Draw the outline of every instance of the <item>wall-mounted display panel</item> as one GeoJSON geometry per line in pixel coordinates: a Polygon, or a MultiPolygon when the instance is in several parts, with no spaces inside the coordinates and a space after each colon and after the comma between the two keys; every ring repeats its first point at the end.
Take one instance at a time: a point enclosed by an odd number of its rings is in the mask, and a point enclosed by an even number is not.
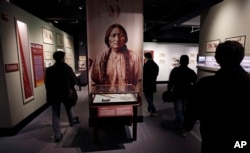
{"type": "Polygon", "coordinates": [[[206,42],[206,52],[215,52],[217,47],[220,42],[220,39],[216,39],[218,40],[210,40],[206,42]]]}
{"type": "Polygon", "coordinates": [[[46,68],[53,65],[55,62],[54,60],[45,60],[45,66],[46,68]]]}
{"type": "Polygon", "coordinates": [[[33,67],[33,72],[34,76],[35,86],[36,87],[40,86],[44,84],[44,66],[43,49],[43,45],[39,44],[31,43],[31,51],[33,67]]]}
{"type": "Polygon", "coordinates": [[[53,36],[53,32],[50,30],[46,28],[42,28],[43,33],[42,38],[43,36],[43,42],[49,44],[53,44],[53,38],[54,40],[53,36]]]}
{"type": "Polygon", "coordinates": [[[34,82],[33,84],[31,65],[32,65],[30,59],[29,41],[28,36],[28,29],[27,24],[23,22],[16,19],[15,18],[16,32],[17,42],[18,48],[19,66],[21,80],[22,90],[21,88],[23,99],[23,103],[25,104],[29,102],[34,99],[33,86],[34,82]]]}
{"type": "Polygon", "coordinates": [[[78,63],[78,69],[81,70],[86,70],[86,60],[79,60],[78,63]]]}
{"type": "Polygon", "coordinates": [[[244,36],[237,36],[233,37],[225,38],[225,41],[230,40],[240,42],[238,43],[242,44],[243,48],[245,46],[246,36],[247,35],[242,35],[244,36]]]}
{"type": "Polygon", "coordinates": [[[47,60],[52,60],[53,58],[53,52],[48,51],[44,51],[44,59],[47,60]]]}
{"type": "Polygon", "coordinates": [[[65,39],[65,47],[68,48],[73,48],[73,40],[71,38],[67,37],[65,39]]]}
{"type": "Polygon", "coordinates": [[[62,35],[57,33],[56,36],[57,47],[58,46],[64,46],[64,40],[62,35]]]}

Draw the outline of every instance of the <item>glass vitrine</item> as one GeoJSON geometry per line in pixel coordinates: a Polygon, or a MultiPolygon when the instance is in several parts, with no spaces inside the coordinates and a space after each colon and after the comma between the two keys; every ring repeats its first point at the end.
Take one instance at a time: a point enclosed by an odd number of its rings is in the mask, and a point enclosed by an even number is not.
{"type": "Polygon", "coordinates": [[[93,87],[90,95],[91,97],[91,101],[90,101],[92,106],[99,105],[121,105],[134,104],[138,104],[138,99],[139,93],[132,84],[127,84],[125,85],[97,85],[93,87]]]}

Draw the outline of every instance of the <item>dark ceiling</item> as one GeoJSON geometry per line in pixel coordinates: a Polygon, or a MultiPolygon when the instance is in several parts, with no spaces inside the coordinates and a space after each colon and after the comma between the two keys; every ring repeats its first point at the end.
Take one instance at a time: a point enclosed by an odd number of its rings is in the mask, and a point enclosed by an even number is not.
{"type": "MultiPolygon", "coordinates": [[[[199,22],[194,25],[183,25],[182,23],[200,15],[201,11],[208,9],[212,6],[224,0],[143,0],[144,18],[144,42],[149,42],[153,41],[162,42],[177,42],[194,43],[198,43],[199,39],[199,22]],[[195,32],[191,32],[193,26],[195,32]]],[[[80,36],[81,41],[86,41],[86,7],[85,0],[10,0],[10,2],[17,6],[38,17],[46,21],[54,24],[54,26],[70,34],[75,37],[79,37],[81,34],[83,37],[80,36]],[[54,23],[56,19],[59,23],[54,23]],[[80,6],[83,9],[79,9],[80,6]]]]}

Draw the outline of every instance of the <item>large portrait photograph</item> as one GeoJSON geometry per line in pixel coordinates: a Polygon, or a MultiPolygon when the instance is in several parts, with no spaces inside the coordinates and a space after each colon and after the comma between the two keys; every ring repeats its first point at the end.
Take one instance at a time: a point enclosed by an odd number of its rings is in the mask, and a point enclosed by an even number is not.
{"type": "Polygon", "coordinates": [[[97,85],[107,85],[111,87],[118,86],[124,87],[124,85],[133,85],[138,90],[141,88],[143,52],[143,23],[142,0],[135,1],[131,0],[107,0],[103,1],[95,0],[87,0],[87,24],[88,56],[93,62],[91,65],[89,73],[89,86],[90,88],[97,85]]]}

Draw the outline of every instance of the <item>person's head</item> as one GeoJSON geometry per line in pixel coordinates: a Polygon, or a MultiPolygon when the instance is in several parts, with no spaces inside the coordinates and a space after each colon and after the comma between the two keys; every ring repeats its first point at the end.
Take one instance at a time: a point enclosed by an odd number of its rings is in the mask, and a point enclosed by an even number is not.
{"type": "Polygon", "coordinates": [[[60,51],[56,51],[53,53],[53,57],[56,62],[63,62],[64,61],[65,53],[66,52],[60,51]]]}
{"type": "Polygon", "coordinates": [[[126,30],[125,29],[122,25],[118,24],[114,24],[110,26],[107,30],[105,36],[105,44],[106,44],[108,48],[115,48],[115,49],[119,48],[123,46],[127,43],[128,39],[126,30]]]}
{"type": "Polygon", "coordinates": [[[222,67],[231,67],[240,65],[240,64],[244,57],[244,48],[239,42],[235,41],[226,41],[224,42],[219,44],[216,49],[215,58],[218,64],[222,67]]]}
{"type": "Polygon", "coordinates": [[[148,60],[152,59],[152,54],[150,52],[146,52],[144,55],[144,57],[148,60]]]}
{"type": "Polygon", "coordinates": [[[181,55],[180,60],[180,65],[183,66],[187,66],[189,63],[189,59],[188,55],[181,55]]]}

